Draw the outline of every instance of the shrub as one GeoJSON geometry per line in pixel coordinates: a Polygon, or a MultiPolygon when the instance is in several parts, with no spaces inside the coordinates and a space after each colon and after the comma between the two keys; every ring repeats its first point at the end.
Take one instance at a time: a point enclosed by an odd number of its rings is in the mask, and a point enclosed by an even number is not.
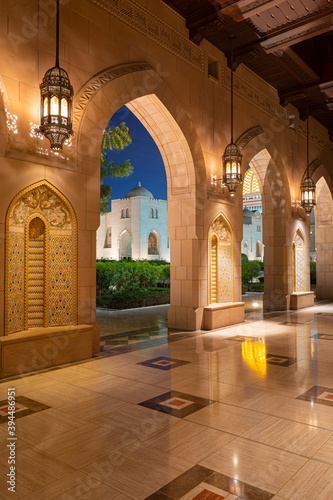
{"type": "Polygon", "coordinates": [[[242,263],[244,263],[248,262],[248,258],[246,254],[242,253],[241,254],[241,259],[242,263]]]}
{"type": "Polygon", "coordinates": [[[251,292],[264,292],[264,283],[249,283],[248,286],[248,291],[251,292]]]}
{"type": "Polygon", "coordinates": [[[96,262],[96,276],[97,296],[109,295],[118,291],[129,291],[156,287],[160,278],[164,283],[168,275],[167,266],[170,270],[170,265],[166,264],[158,265],[152,265],[150,261],[113,261],[101,260],[96,262]]]}
{"type": "Polygon", "coordinates": [[[250,262],[243,263],[242,266],[242,283],[245,284],[249,282],[254,278],[258,276],[259,275],[260,267],[259,262],[255,261],[248,261],[250,262]]]}
{"type": "Polygon", "coordinates": [[[310,262],[310,283],[312,284],[316,284],[316,262],[310,262]]]}
{"type": "Polygon", "coordinates": [[[156,305],[166,304],[170,303],[170,289],[163,289],[153,288],[146,290],[147,289],[140,290],[140,294],[133,290],[129,292],[129,290],[117,292],[108,295],[98,296],[96,302],[98,307],[102,307],[110,309],[126,309],[151,306],[156,305]]]}

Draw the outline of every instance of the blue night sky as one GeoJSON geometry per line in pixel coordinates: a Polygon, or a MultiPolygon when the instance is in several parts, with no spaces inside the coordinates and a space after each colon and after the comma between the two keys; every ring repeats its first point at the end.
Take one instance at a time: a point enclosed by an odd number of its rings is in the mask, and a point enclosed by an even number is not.
{"type": "Polygon", "coordinates": [[[167,200],[167,188],[165,168],[161,155],[153,139],[142,124],[126,106],[123,106],[113,115],[109,123],[113,127],[119,125],[123,120],[130,129],[133,139],[132,143],[122,151],[111,151],[108,156],[118,165],[129,159],[134,167],[133,173],[129,177],[105,179],[103,183],[108,184],[112,187],[111,199],[115,199],[124,198],[128,191],[137,186],[140,180],[142,186],[151,191],[156,199],[167,200]]]}

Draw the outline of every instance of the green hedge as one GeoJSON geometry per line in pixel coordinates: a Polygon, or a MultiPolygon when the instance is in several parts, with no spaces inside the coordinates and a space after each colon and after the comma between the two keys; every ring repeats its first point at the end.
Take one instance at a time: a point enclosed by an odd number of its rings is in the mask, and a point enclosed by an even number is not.
{"type": "Polygon", "coordinates": [[[316,284],[316,262],[310,262],[310,283],[312,284],[316,284]]]}
{"type": "Polygon", "coordinates": [[[126,309],[165,304],[170,303],[170,289],[161,289],[155,288],[146,290],[147,289],[141,289],[139,294],[137,291],[126,291],[116,292],[110,295],[97,296],[97,300],[96,301],[97,307],[101,307],[111,309],[126,309]]]}
{"type": "Polygon", "coordinates": [[[110,261],[102,260],[96,262],[96,278],[97,296],[109,295],[114,292],[126,290],[130,291],[154,287],[156,287],[159,280],[165,282],[170,275],[170,265],[165,264],[159,265],[153,265],[149,262],[141,261],[110,261]]]}

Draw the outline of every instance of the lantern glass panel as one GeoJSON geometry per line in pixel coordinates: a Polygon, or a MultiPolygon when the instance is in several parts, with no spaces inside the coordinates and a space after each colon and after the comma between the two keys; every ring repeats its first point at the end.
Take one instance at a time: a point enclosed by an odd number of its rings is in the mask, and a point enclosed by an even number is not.
{"type": "Polygon", "coordinates": [[[48,105],[49,101],[48,97],[45,97],[43,103],[43,115],[44,117],[48,115],[48,105]]]}
{"type": "Polygon", "coordinates": [[[58,115],[59,113],[59,100],[57,96],[52,96],[51,99],[51,115],[58,115]]]}
{"type": "Polygon", "coordinates": [[[68,103],[66,98],[62,98],[61,101],[61,116],[66,117],[67,119],[68,115],[68,103]]]}

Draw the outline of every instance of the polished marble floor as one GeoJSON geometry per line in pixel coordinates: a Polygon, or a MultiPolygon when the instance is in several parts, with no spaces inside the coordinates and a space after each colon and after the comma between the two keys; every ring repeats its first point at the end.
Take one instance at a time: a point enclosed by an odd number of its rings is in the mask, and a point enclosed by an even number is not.
{"type": "Polygon", "coordinates": [[[102,327],[101,354],[94,359],[2,382],[0,386],[0,499],[49,500],[53,499],[130,500],[223,500],[333,500],[333,303],[323,301],[308,309],[262,315],[259,302],[253,299],[258,304],[248,313],[246,323],[211,332],[167,332],[162,310],[145,320],[134,312],[124,316],[103,312],[99,318],[102,327]],[[6,483],[8,471],[7,387],[16,388],[16,493],[8,492],[6,483]]]}

